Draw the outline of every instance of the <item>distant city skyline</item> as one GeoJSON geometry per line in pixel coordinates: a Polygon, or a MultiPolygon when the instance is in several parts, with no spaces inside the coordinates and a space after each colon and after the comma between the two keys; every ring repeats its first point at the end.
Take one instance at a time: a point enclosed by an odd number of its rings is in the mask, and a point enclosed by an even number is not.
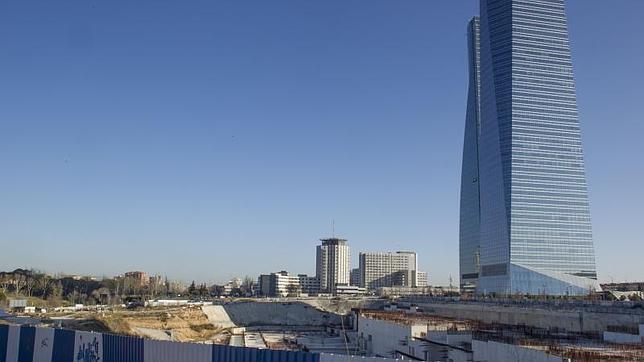
{"type": "MultiPolygon", "coordinates": [[[[336,0],[308,3],[289,1],[238,3],[128,2],[122,0],[96,3],[7,2],[0,4],[0,96],[4,101],[0,111],[0,270],[34,267],[52,273],[114,275],[136,269],[178,280],[222,283],[232,278],[283,270],[314,275],[317,239],[331,236],[331,220],[336,220],[336,235],[348,239],[352,248],[351,267],[356,268],[360,251],[415,250],[419,256],[419,270],[428,272],[429,284],[459,284],[459,193],[467,76],[467,34],[464,26],[478,11],[478,1],[372,1],[367,4],[336,0]]],[[[632,1],[569,0],[567,6],[589,190],[598,275],[601,282],[644,280],[638,257],[644,253],[643,234],[639,227],[644,196],[640,140],[644,130],[640,109],[644,93],[644,45],[639,39],[644,2],[632,1]]]]}

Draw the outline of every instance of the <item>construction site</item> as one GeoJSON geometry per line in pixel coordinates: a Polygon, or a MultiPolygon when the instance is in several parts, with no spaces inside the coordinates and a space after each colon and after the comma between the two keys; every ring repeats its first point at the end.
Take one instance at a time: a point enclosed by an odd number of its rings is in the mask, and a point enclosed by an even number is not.
{"type": "Polygon", "coordinates": [[[580,360],[584,361],[605,360],[644,361],[644,312],[626,308],[620,313],[594,309],[567,310],[562,305],[552,309],[523,308],[496,303],[482,304],[448,302],[372,299],[311,298],[306,300],[245,300],[222,303],[190,303],[166,306],[149,306],[133,309],[114,307],[95,307],[72,311],[58,311],[0,319],[0,323],[22,324],[142,337],[151,340],[185,342],[254,348],[429,361],[482,361],[505,360],[554,361],[580,360]]]}

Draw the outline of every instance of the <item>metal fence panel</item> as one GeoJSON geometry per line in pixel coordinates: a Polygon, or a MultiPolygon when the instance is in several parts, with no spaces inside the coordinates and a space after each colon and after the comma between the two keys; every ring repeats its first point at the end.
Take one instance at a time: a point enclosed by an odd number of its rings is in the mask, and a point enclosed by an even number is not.
{"type": "Polygon", "coordinates": [[[22,326],[20,329],[20,339],[18,355],[18,362],[32,362],[33,358],[34,350],[35,332],[35,328],[30,326],[22,326]]]}
{"type": "Polygon", "coordinates": [[[54,344],[52,354],[52,362],[65,362],[74,361],[74,351],[75,335],[74,331],[60,329],[56,329],[54,335],[54,344]]]}
{"type": "Polygon", "coordinates": [[[79,362],[92,362],[103,361],[103,349],[102,334],[98,333],[77,331],[75,332],[74,355],[74,361],[79,362]]]}
{"type": "Polygon", "coordinates": [[[214,362],[218,362],[223,360],[223,348],[221,348],[222,346],[214,344],[212,348],[212,357],[211,361],[214,362]]]}
{"type": "Polygon", "coordinates": [[[0,325],[0,362],[6,362],[7,341],[8,337],[8,326],[6,325],[0,325]]]}
{"type": "Polygon", "coordinates": [[[53,350],[55,334],[55,330],[50,328],[36,328],[35,333],[34,349],[33,358],[33,362],[51,362],[53,358],[53,350]]]}
{"type": "Polygon", "coordinates": [[[202,362],[212,362],[212,345],[189,343],[183,343],[163,341],[147,340],[144,340],[144,362],[174,362],[179,361],[202,362]]]}
{"type": "Polygon", "coordinates": [[[320,353],[319,362],[385,362],[400,361],[397,359],[384,358],[376,357],[368,357],[356,356],[344,355],[325,353],[320,353]]]}
{"type": "Polygon", "coordinates": [[[372,358],[307,352],[263,349],[229,346],[149,340],[135,337],[56,329],[12,326],[0,326],[0,362],[176,362],[180,361],[201,362],[379,362],[396,361],[392,359],[372,358]]]}
{"type": "Polygon", "coordinates": [[[20,326],[10,325],[8,331],[7,343],[6,354],[6,362],[18,362],[19,349],[20,337],[20,326]]]}
{"type": "Polygon", "coordinates": [[[104,362],[144,362],[144,343],[143,339],[135,337],[114,335],[108,334],[103,334],[103,352],[104,362]]]}

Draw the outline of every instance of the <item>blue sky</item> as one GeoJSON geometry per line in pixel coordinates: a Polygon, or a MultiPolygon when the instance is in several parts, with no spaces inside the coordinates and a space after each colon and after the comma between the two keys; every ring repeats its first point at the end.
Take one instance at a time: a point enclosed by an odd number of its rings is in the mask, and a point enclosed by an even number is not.
{"type": "MultiPolygon", "coordinates": [[[[467,84],[466,29],[468,19],[477,12],[477,2],[445,0],[369,1],[334,0],[320,1],[46,1],[8,0],[0,3],[0,247],[0,269],[31,267],[57,272],[111,275],[135,268],[177,279],[222,282],[232,277],[282,270],[313,274],[316,240],[329,235],[335,218],[337,234],[348,237],[356,267],[358,251],[416,249],[432,284],[443,284],[458,276],[458,205],[460,166],[467,84]]],[[[644,57],[641,22],[644,1],[569,0],[568,7],[575,74],[577,82],[600,280],[644,280],[642,219],[644,164],[642,160],[644,57]]]]}

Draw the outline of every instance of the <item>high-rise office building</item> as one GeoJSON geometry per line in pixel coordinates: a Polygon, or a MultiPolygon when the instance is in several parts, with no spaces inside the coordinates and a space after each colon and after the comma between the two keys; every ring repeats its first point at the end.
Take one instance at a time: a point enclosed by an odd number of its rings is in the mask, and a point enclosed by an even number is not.
{"type": "Polygon", "coordinates": [[[399,251],[397,252],[367,252],[359,254],[359,264],[361,285],[369,290],[375,290],[381,287],[390,287],[397,286],[416,287],[417,257],[416,252],[399,251]]]}
{"type": "Polygon", "coordinates": [[[475,17],[470,22],[468,28],[468,47],[469,81],[463,152],[461,180],[460,211],[459,239],[460,285],[462,292],[474,292],[479,274],[479,262],[480,248],[479,244],[480,232],[479,148],[480,124],[480,27],[479,17],[475,17]]]}
{"type": "Polygon", "coordinates": [[[346,242],[348,240],[334,237],[327,239],[321,239],[322,244],[317,246],[316,255],[316,276],[320,282],[320,291],[324,293],[334,293],[336,285],[341,284],[349,285],[350,281],[350,249],[346,242]]]}
{"type": "MultiPolygon", "coordinates": [[[[471,154],[477,153],[478,166],[463,165],[464,173],[477,169],[478,177],[471,178],[478,183],[480,202],[478,246],[473,258],[467,256],[468,247],[476,244],[476,228],[470,233],[464,232],[464,225],[476,225],[476,202],[461,203],[461,242],[465,241],[461,256],[461,282],[475,278],[463,278],[464,274],[473,274],[479,270],[476,288],[479,293],[578,295],[599,289],[596,274],[587,189],[564,0],[480,0],[480,63],[470,61],[470,79],[480,77],[477,101],[468,102],[468,107],[480,101],[479,116],[470,118],[469,108],[465,150],[472,149],[476,143],[476,151],[464,156],[464,163],[474,159],[471,154]],[[480,122],[478,137],[472,137],[472,118],[480,122]]],[[[465,179],[462,193],[474,193],[465,179]]]]}

